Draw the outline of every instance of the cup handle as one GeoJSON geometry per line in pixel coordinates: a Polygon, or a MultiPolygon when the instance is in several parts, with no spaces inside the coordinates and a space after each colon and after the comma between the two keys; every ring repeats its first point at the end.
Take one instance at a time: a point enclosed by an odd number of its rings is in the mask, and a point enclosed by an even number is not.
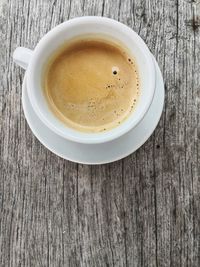
{"type": "Polygon", "coordinates": [[[13,61],[18,65],[24,69],[26,70],[33,54],[33,51],[27,48],[21,47],[17,47],[14,52],[13,55],[13,61]]]}

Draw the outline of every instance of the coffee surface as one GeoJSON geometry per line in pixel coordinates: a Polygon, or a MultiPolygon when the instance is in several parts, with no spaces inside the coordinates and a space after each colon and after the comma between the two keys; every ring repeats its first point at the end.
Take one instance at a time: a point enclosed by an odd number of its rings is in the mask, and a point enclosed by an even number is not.
{"type": "Polygon", "coordinates": [[[55,54],[48,64],[44,78],[45,93],[47,97],[50,107],[54,114],[68,126],[79,131],[88,132],[99,132],[111,129],[117,126],[125,120],[135,108],[139,97],[139,83],[137,67],[134,61],[121,46],[104,40],[85,39],[73,42],[67,45],[55,54]]]}

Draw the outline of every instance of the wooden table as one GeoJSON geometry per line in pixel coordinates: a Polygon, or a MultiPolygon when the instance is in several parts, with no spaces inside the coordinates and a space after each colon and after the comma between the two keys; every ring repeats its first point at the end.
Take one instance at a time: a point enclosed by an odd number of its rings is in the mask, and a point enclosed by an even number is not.
{"type": "Polygon", "coordinates": [[[91,266],[109,266],[118,267],[153,266],[200,266],[200,115],[200,1],[180,0],[70,0],[0,0],[0,115],[1,160],[0,166],[0,266],[91,266]],[[71,18],[85,15],[99,15],[113,18],[126,24],[135,30],[143,38],[158,61],[164,77],[166,94],[164,112],[156,130],[149,140],[135,153],[120,161],[102,166],[86,166],[66,161],[49,152],[33,135],[24,118],[21,100],[21,88],[24,75],[24,71],[12,63],[12,53],[17,46],[34,47],[43,35],[56,25],[71,18]]]}

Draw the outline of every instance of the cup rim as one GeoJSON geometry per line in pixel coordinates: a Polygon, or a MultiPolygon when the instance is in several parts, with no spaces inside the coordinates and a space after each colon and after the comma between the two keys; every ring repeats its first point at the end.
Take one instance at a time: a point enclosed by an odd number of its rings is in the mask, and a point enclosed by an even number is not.
{"type": "MultiPolygon", "coordinates": [[[[45,35],[42,38],[35,47],[33,55],[27,70],[27,86],[29,99],[31,99],[31,103],[34,109],[38,116],[48,128],[52,130],[57,134],[67,139],[78,143],[93,144],[103,143],[111,141],[118,138],[137,126],[140,121],[142,120],[149,108],[152,102],[155,90],[155,66],[153,61],[152,56],[147,46],[139,35],[133,30],[129,27],[124,24],[113,19],[104,17],[96,16],[86,16],[82,17],[77,17],[64,22],[58,25],[52,29],[45,35]],[[119,126],[105,132],[97,133],[83,133],[75,130],[73,131],[80,134],[74,134],[70,132],[72,130],[71,128],[66,126],[64,131],[55,126],[50,120],[46,118],[40,108],[34,95],[34,81],[32,78],[32,72],[36,65],[36,63],[40,50],[48,45],[48,42],[53,36],[57,31],[62,30],[67,26],[69,27],[80,22],[80,26],[82,22],[87,22],[96,24],[101,23],[108,23],[115,24],[115,26],[123,28],[123,30],[128,32],[133,35],[139,44],[145,57],[148,59],[146,64],[149,64],[150,76],[151,82],[149,86],[150,96],[145,102],[143,110],[140,115],[132,121],[125,127],[125,121],[119,126]],[[67,129],[71,129],[68,132],[67,129]]],[[[131,114],[129,118],[132,116],[131,114]]]]}

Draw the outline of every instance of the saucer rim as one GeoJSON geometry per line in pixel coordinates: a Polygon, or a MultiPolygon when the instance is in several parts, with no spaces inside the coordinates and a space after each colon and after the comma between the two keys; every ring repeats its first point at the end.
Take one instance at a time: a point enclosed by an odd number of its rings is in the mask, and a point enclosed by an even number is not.
{"type": "MultiPolygon", "coordinates": [[[[98,165],[111,163],[122,159],[130,155],[136,151],[148,140],[155,130],[160,120],[163,111],[165,94],[163,77],[157,62],[154,57],[157,73],[157,79],[160,79],[161,84],[162,82],[162,87],[163,95],[162,99],[159,103],[161,107],[159,116],[157,118],[151,131],[145,135],[145,132],[142,139],[136,146],[135,145],[133,150],[129,151],[127,152],[129,153],[119,153],[119,156],[108,160],[103,161],[103,160],[95,162],[75,160],[68,157],[62,153],[60,153],[56,151],[50,147],[49,146],[48,142],[45,142],[38,133],[31,125],[32,124],[29,118],[28,111],[27,112],[25,101],[27,100],[24,98],[28,97],[28,93],[26,97],[25,94],[25,90],[27,89],[26,84],[26,72],[23,80],[22,89],[22,104],[25,118],[31,130],[34,135],[40,142],[43,145],[49,150],[56,155],[66,160],[68,160],[72,162],[77,163],[89,165],[98,165]]],[[[145,118],[150,111],[150,107],[146,114],[141,121],[135,128],[139,127],[141,123],[145,118]]],[[[85,146],[100,146],[100,144],[85,144],[85,146]]],[[[48,130],[52,132],[38,117],[36,113],[35,114],[36,116],[43,124],[48,130]]],[[[154,96],[154,98],[156,94],[156,90],[158,90],[158,87],[156,87],[154,96]]],[[[120,140],[121,136],[114,141],[120,140]]],[[[129,133],[134,130],[130,130],[129,132],[125,134],[125,135],[129,133]]],[[[59,138],[65,139],[59,135],[59,138]]],[[[73,141],[67,140],[70,142],[74,143],[73,141]]],[[[109,141],[106,143],[110,143],[113,141],[109,141]]],[[[153,100],[152,102],[151,106],[153,104],[153,100]]],[[[53,133],[56,135],[55,131],[53,133]]],[[[31,107],[33,110],[32,106],[31,107]]]]}

